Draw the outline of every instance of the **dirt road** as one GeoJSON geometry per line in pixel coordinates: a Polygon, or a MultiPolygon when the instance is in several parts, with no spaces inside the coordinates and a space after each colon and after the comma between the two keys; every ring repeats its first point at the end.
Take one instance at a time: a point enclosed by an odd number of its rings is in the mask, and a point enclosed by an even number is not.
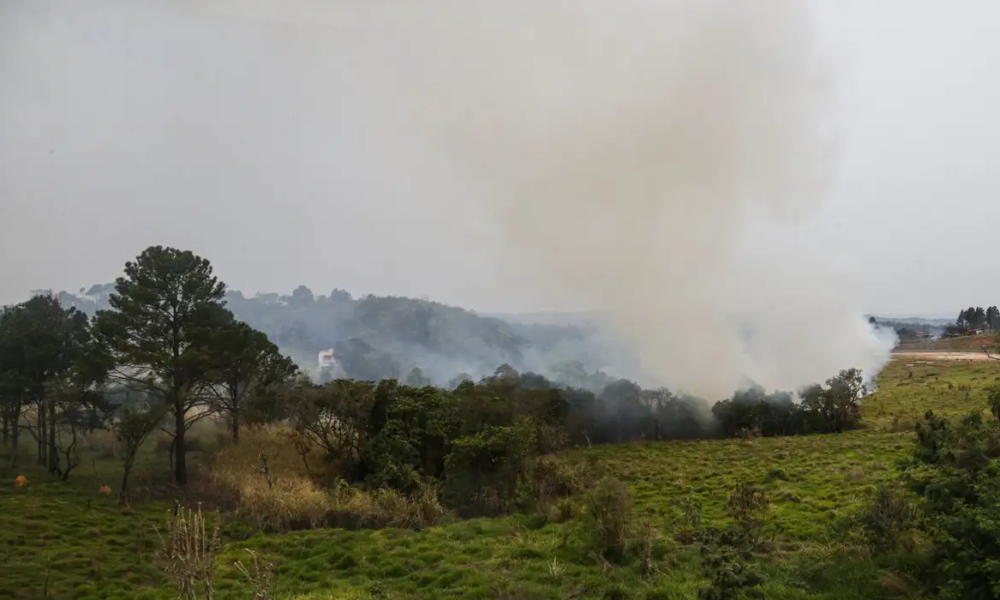
{"type": "MultiPolygon", "coordinates": [[[[891,354],[893,359],[914,360],[968,360],[972,361],[991,360],[984,352],[931,352],[895,352],[891,354]]],[[[999,356],[993,360],[1000,360],[999,356]]]]}

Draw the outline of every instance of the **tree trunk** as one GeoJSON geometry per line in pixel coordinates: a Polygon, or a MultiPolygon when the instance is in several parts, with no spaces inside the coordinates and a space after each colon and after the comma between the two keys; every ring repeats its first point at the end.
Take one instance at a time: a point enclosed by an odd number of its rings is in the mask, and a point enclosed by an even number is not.
{"type": "Polygon", "coordinates": [[[238,409],[233,410],[231,415],[232,419],[232,440],[234,444],[239,444],[240,417],[238,409]]]}
{"type": "Polygon", "coordinates": [[[182,401],[175,402],[175,435],[174,439],[175,465],[175,482],[179,485],[186,485],[187,481],[186,458],[185,433],[185,414],[182,401]]]}
{"type": "Polygon", "coordinates": [[[48,469],[49,473],[56,473],[59,469],[59,465],[60,457],[57,450],[56,435],[55,402],[52,398],[46,402],[47,405],[48,415],[46,419],[48,427],[47,435],[48,455],[48,469]]]}
{"type": "Polygon", "coordinates": [[[135,452],[126,450],[130,452],[123,464],[123,474],[119,490],[118,499],[119,506],[127,504],[127,488],[130,472],[134,463],[135,452]]]}
{"type": "Polygon", "coordinates": [[[11,436],[10,438],[12,446],[12,452],[10,462],[10,468],[12,469],[17,466],[17,462],[19,457],[19,437],[20,431],[16,424],[15,424],[11,431],[11,436]]]}
{"type": "Polygon", "coordinates": [[[47,456],[46,431],[47,431],[45,406],[43,402],[39,402],[36,416],[37,446],[37,464],[42,466],[47,465],[48,461],[47,456]]]}
{"type": "Polygon", "coordinates": [[[174,437],[171,441],[170,445],[168,449],[168,468],[170,473],[173,474],[175,473],[174,464],[174,456],[176,445],[176,438],[174,437]]]}

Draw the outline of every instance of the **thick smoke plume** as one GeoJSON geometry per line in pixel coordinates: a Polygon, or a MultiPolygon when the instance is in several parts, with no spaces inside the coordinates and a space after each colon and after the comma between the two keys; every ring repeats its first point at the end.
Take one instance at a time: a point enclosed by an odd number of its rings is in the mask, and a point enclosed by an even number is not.
{"type": "Polygon", "coordinates": [[[723,398],[750,379],[768,388],[794,389],[854,365],[871,374],[885,363],[893,341],[879,338],[864,321],[850,276],[833,268],[836,249],[810,246],[801,225],[819,210],[837,169],[835,95],[805,4],[796,0],[663,2],[579,0],[432,3],[385,21],[386,66],[407,119],[450,158],[470,197],[486,200],[497,229],[495,251],[509,259],[511,281],[544,291],[554,304],[604,310],[613,329],[638,349],[642,379],[709,398],[723,398]]]}
{"type": "MultiPolygon", "coordinates": [[[[260,152],[239,163],[244,148],[221,133],[234,116],[295,103],[298,115],[335,114],[338,106],[362,106],[381,117],[357,155],[378,158],[379,176],[360,176],[383,193],[410,187],[414,203],[441,217],[439,226],[477,231],[472,215],[481,211],[489,235],[478,241],[506,267],[505,290],[529,290],[551,308],[601,310],[617,337],[640,359],[635,374],[645,385],[664,385],[709,399],[725,398],[749,379],[768,388],[790,389],[827,378],[843,368],[860,367],[870,374],[884,365],[891,340],[880,340],[863,320],[851,275],[836,268],[836,248],[818,247],[808,240],[808,222],[820,210],[837,168],[835,79],[823,61],[805,0],[365,0],[152,0],[148,3],[105,1],[102,5],[129,21],[129,32],[167,32],[180,53],[189,34],[226,43],[254,90],[220,95],[214,114],[202,102],[162,111],[199,115],[185,121],[239,173],[204,174],[208,182],[255,181],[246,194],[262,188],[279,195],[322,195],[298,184],[296,173],[318,175],[321,151],[308,153],[288,175],[271,164],[282,156],[260,152]]],[[[186,85],[211,87],[211,76],[195,74],[163,92],[164,104],[186,85]]],[[[289,144],[288,139],[256,135],[254,145],[289,144]]],[[[169,134],[178,128],[167,119],[161,129],[169,134]]],[[[433,245],[434,231],[420,238],[433,245]]]]}

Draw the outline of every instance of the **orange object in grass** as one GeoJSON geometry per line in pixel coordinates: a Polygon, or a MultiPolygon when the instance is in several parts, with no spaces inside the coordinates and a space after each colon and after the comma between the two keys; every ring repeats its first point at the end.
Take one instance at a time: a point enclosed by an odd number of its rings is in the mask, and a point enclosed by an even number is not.
{"type": "Polygon", "coordinates": [[[112,491],[110,487],[106,485],[102,485],[99,489],[99,494],[103,496],[107,496],[110,497],[112,493],[112,491]]]}
{"type": "Polygon", "coordinates": [[[22,487],[26,485],[28,481],[26,477],[22,475],[20,475],[16,477],[15,482],[15,487],[22,487]]]}

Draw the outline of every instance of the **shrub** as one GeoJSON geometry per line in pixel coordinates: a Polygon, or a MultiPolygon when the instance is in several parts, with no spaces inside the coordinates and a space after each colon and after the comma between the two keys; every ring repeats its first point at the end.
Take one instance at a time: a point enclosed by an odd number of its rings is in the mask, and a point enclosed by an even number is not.
{"type": "Polygon", "coordinates": [[[519,481],[516,504],[518,509],[525,513],[547,514],[553,504],[563,499],[575,496],[593,487],[594,480],[593,471],[584,463],[574,463],[547,456],[536,459],[519,481]]]}
{"type": "Polygon", "coordinates": [[[708,530],[704,533],[706,541],[701,550],[703,564],[711,584],[699,590],[699,598],[703,600],[726,600],[749,596],[761,596],[758,587],[765,581],[754,554],[762,549],[763,537],[768,525],[769,500],[763,491],[748,483],[740,483],[733,490],[727,503],[733,523],[721,530],[708,530]]]}
{"type": "Polygon", "coordinates": [[[595,544],[604,555],[610,558],[623,558],[627,552],[633,517],[633,501],[627,485],[611,477],[603,479],[599,482],[590,498],[588,512],[592,522],[595,544]]]}
{"type": "Polygon", "coordinates": [[[971,413],[955,425],[928,412],[917,428],[918,437],[913,461],[905,465],[904,478],[910,490],[922,497],[918,507],[921,525],[930,536],[933,546],[928,556],[931,568],[924,572],[942,598],[995,598],[1000,580],[996,566],[1000,561],[1000,466],[1000,422],[984,422],[980,413],[971,413]]]}
{"type": "Polygon", "coordinates": [[[514,425],[488,427],[478,434],[457,439],[445,461],[445,491],[449,504],[467,516],[506,514],[515,501],[519,483],[527,470],[535,443],[535,432],[528,418],[514,425]]]}
{"type": "Polygon", "coordinates": [[[898,485],[881,484],[875,490],[866,503],[861,513],[860,520],[862,529],[869,544],[879,550],[888,551],[893,550],[897,547],[902,535],[913,525],[916,515],[914,506],[898,485]]]}
{"type": "Polygon", "coordinates": [[[987,390],[987,395],[989,408],[994,420],[1000,420],[1000,385],[992,385],[987,390]]]}

